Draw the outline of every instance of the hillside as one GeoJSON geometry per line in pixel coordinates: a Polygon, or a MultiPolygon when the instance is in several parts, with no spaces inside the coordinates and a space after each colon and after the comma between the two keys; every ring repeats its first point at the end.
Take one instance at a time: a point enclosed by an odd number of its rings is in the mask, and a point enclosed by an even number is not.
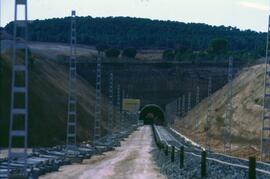
{"type": "MultiPolygon", "coordinates": [[[[67,112],[68,90],[68,70],[66,67],[44,57],[40,57],[34,56],[34,64],[30,68],[29,81],[30,79],[29,90],[29,142],[31,146],[48,146],[58,144],[65,143],[67,112]]],[[[78,75],[77,83],[78,93],[78,141],[89,140],[93,132],[95,95],[95,89],[86,81],[78,75]]],[[[11,78],[10,63],[10,53],[6,52],[3,56],[3,67],[0,76],[0,97],[1,101],[0,106],[0,145],[4,147],[7,143],[8,123],[9,119],[10,93],[10,82],[11,78]]],[[[107,119],[106,118],[107,102],[105,98],[103,98],[103,120],[107,119]]],[[[103,124],[103,132],[105,132],[105,124],[103,124]]]]}
{"type": "MultiPolygon", "coordinates": [[[[232,133],[232,147],[234,155],[239,155],[243,157],[258,152],[260,132],[260,120],[262,108],[261,106],[263,93],[263,87],[264,65],[257,65],[244,69],[237,75],[233,82],[233,100],[232,98],[233,108],[232,133]]],[[[227,104],[227,85],[215,92],[212,97],[213,105],[213,111],[211,121],[211,135],[213,139],[211,144],[214,150],[223,151],[223,130],[225,115],[227,104]]],[[[176,128],[183,133],[197,141],[203,145],[205,144],[205,135],[204,131],[205,119],[207,108],[207,98],[191,110],[184,119],[180,120],[178,119],[176,123],[176,128]],[[199,119],[198,130],[194,127],[195,121],[195,114],[198,109],[199,113],[199,119]]]]}
{"type": "MultiPolygon", "coordinates": [[[[210,41],[217,38],[222,38],[228,41],[230,50],[237,51],[243,51],[254,52],[262,54],[265,47],[265,42],[266,34],[249,30],[243,31],[234,27],[216,26],[211,26],[206,24],[186,23],[171,21],[165,21],[126,17],[117,17],[93,18],[90,16],[85,17],[77,17],[77,39],[79,44],[85,44],[89,45],[104,44],[114,47],[124,48],[129,47],[135,47],[139,49],[147,48],[148,49],[156,49],[173,48],[186,47],[193,51],[200,51],[208,49],[210,41]]],[[[42,20],[36,20],[29,22],[29,37],[31,41],[54,42],[68,43],[70,38],[70,17],[64,18],[57,18],[42,20]]],[[[4,28],[12,35],[13,25],[14,24],[10,23],[4,28]]]]}

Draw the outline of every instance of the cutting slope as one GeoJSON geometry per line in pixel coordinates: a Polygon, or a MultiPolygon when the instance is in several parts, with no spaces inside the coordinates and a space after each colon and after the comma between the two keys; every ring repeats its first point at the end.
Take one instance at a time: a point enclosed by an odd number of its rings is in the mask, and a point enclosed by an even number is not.
{"type": "MultiPolygon", "coordinates": [[[[244,156],[248,155],[257,151],[259,142],[260,130],[260,118],[262,109],[261,105],[262,101],[263,87],[264,65],[256,65],[249,68],[244,69],[237,75],[233,82],[233,97],[232,101],[233,105],[232,134],[233,149],[238,156],[239,150],[241,151],[239,155],[244,156]],[[248,153],[244,153],[242,149],[247,149],[248,153]]],[[[227,104],[227,93],[228,89],[227,85],[220,90],[214,93],[212,97],[213,104],[211,122],[211,132],[212,140],[211,145],[217,150],[223,150],[223,139],[224,123],[227,104]]],[[[205,139],[205,135],[204,130],[207,107],[207,99],[204,99],[201,103],[191,110],[185,118],[176,122],[176,128],[186,135],[204,145],[205,139]],[[195,123],[195,114],[198,109],[199,113],[199,123],[196,130],[195,123]]]]}
{"type": "MultiPolygon", "coordinates": [[[[30,68],[29,101],[29,134],[30,132],[29,141],[31,145],[40,146],[45,146],[65,143],[67,112],[68,90],[68,69],[64,66],[42,57],[36,57],[33,64],[30,68]]],[[[78,140],[88,140],[91,135],[93,130],[93,126],[95,98],[95,90],[90,84],[78,75],[77,85],[78,91],[78,140]]],[[[10,102],[10,82],[11,78],[10,63],[10,54],[6,53],[3,57],[3,66],[0,78],[0,100],[1,98],[0,109],[1,118],[0,123],[0,140],[1,146],[7,144],[7,140],[10,102]]],[[[103,106],[104,114],[103,119],[106,119],[106,115],[105,111],[108,107],[105,99],[102,108],[103,106]]]]}

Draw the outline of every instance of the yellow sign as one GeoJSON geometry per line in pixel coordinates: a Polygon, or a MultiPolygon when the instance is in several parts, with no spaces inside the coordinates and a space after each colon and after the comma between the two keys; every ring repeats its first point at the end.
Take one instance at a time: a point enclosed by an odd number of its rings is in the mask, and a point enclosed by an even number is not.
{"type": "Polygon", "coordinates": [[[140,100],[138,99],[123,99],[123,105],[122,103],[123,109],[123,110],[131,112],[138,112],[140,108],[140,100]]]}

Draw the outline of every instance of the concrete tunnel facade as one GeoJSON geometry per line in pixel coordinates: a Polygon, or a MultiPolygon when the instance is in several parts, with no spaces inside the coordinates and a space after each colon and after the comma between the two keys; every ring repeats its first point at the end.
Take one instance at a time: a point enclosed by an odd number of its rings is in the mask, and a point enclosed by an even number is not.
{"type": "Polygon", "coordinates": [[[153,124],[160,125],[165,125],[165,117],[163,109],[159,106],[155,104],[147,104],[149,105],[145,105],[140,111],[140,120],[142,120],[143,121],[145,125],[149,125],[153,124]]]}

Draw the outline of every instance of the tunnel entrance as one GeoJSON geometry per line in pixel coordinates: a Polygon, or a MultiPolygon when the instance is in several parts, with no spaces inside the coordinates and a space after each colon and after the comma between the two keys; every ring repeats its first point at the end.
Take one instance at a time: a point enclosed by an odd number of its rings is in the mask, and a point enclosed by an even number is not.
{"type": "Polygon", "coordinates": [[[143,107],[140,112],[140,120],[143,120],[145,125],[149,125],[153,124],[160,125],[165,125],[165,120],[164,113],[162,109],[162,108],[157,105],[153,104],[151,104],[143,107]]]}

